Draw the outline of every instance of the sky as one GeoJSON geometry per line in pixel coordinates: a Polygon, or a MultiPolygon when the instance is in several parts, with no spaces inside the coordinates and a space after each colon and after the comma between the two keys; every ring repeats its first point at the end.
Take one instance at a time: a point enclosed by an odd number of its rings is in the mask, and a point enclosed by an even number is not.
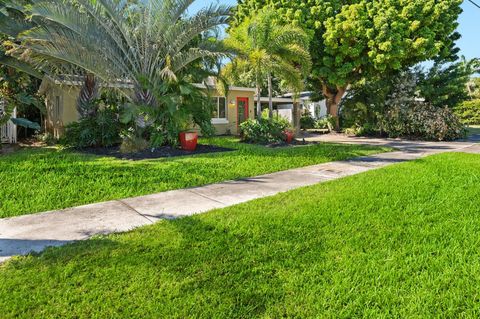
{"type": "MultiPolygon", "coordinates": [[[[463,37],[457,42],[457,45],[460,49],[460,55],[464,55],[468,60],[476,57],[480,58],[480,8],[476,7],[471,3],[469,1],[465,0],[462,5],[463,12],[459,19],[459,26],[457,30],[463,37]]],[[[237,0],[197,0],[192,6],[190,10],[193,12],[197,11],[201,8],[212,3],[218,3],[230,5],[235,5],[237,0]]],[[[475,2],[480,5],[480,0],[472,0],[475,2]]]]}

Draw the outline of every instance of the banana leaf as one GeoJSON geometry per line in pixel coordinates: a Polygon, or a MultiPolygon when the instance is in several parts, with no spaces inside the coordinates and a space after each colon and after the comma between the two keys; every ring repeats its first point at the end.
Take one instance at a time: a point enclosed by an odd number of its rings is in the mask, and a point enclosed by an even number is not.
{"type": "Polygon", "coordinates": [[[24,118],[12,118],[10,119],[15,125],[19,126],[36,130],[40,130],[41,128],[41,126],[37,123],[24,118]]]}

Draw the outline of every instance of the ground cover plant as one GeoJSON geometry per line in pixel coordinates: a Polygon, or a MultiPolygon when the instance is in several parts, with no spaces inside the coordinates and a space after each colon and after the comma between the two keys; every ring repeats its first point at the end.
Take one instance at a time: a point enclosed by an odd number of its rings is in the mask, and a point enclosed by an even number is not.
{"type": "Polygon", "coordinates": [[[22,151],[0,157],[0,218],[68,207],[107,200],[123,198],[182,188],[202,185],[226,180],[253,176],[298,167],[370,154],[387,150],[383,148],[328,144],[272,149],[261,146],[243,144],[234,138],[212,138],[201,142],[234,149],[234,152],[207,154],[177,158],[139,161],[126,161],[52,149],[35,149],[22,151]]]}
{"type": "Polygon", "coordinates": [[[480,155],[449,153],[434,156],[294,191],[209,213],[174,221],[166,221],[125,234],[101,237],[61,248],[50,249],[40,256],[21,257],[0,267],[0,306],[3,318],[90,318],[94,317],[137,318],[288,318],[417,317],[478,318],[480,311],[477,288],[480,284],[480,252],[478,248],[480,225],[478,217],[480,170],[480,155]]]}

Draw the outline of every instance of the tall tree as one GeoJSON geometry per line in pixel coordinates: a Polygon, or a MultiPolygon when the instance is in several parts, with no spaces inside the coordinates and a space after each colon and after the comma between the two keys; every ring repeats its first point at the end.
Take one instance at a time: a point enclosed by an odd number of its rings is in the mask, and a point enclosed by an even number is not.
{"type": "Polygon", "coordinates": [[[269,99],[269,117],[273,118],[273,89],[272,80],[274,75],[296,87],[302,83],[311,66],[311,61],[308,49],[308,37],[302,30],[291,25],[280,24],[276,18],[276,13],[269,8],[265,8],[254,18],[248,18],[239,25],[229,29],[229,37],[225,40],[225,44],[239,53],[233,64],[225,70],[243,72],[250,69],[255,79],[257,94],[257,116],[261,118],[261,88],[262,84],[266,79],[269,99]]]}
{"type": "Polygon", "coordinates": [[[342,0],[320,1],[316,0],[294,1],[272,0],[240,0],[234,19],[233,26],[240,24],[251,15],[265,6],[273,6],[281,19],[301,27],[309,34],[311,40],[310,51],[313,59],[312,80],[318,83],[323,94],[327,100],[328,113],[337,117],[339,104],[348,86],[363,78],[412,65],[439,55],[448,55],[455,37],[454,32],[458,25],[456,21],[461,11],[460,5],[463,0],[401,0],[381,1],[359,0],[342,0]]]}

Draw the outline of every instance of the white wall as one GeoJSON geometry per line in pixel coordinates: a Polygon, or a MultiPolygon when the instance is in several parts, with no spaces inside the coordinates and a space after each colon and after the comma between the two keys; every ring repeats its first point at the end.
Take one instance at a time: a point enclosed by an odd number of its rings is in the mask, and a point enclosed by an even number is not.
{"type": "Polygon", "coordinates": [[[305,102],[305,106],[304,107],[309,110],[311,115],[316,118],[318,119],[326,116],[327,114],[326,100],[321,100],[323,101],[315,102],[305,102]]]}

